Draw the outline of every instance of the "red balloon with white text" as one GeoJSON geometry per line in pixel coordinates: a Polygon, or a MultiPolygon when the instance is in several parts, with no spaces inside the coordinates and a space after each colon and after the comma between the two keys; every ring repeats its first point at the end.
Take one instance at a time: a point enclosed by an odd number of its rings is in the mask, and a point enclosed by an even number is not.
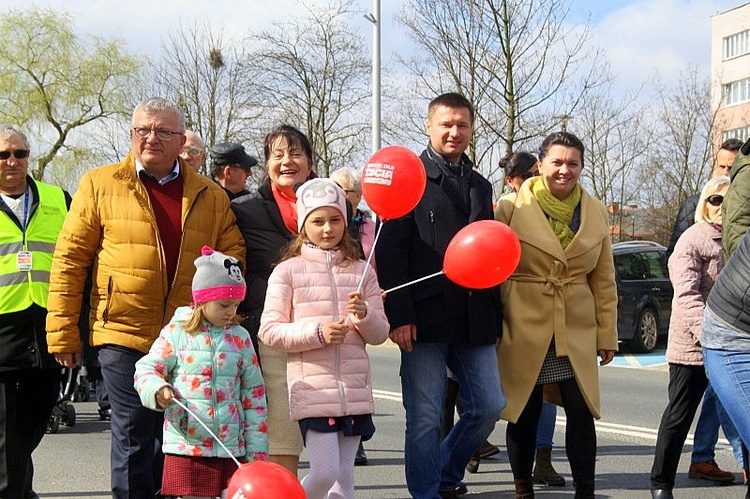
{"type": "Polygon", "coordinates": [[[395,219],[405,215],[415,208],[421,199],[426,186],[426,174],[423,163],[415,153],[403,146],[388,146],[379,150],[372,155],[363,169],[361,183],[363,196],[368,206],[383,220],[395,219]]]}

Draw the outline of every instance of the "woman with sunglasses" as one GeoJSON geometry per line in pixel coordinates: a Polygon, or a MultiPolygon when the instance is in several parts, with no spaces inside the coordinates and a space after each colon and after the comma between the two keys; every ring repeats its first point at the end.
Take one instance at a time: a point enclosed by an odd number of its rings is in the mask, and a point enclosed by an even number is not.
{"type": "MultiPolygon", "coordinates": [[[[702,189],[695,213],[695,224],[686,230],[678,240],[668,262],[670,277],[674,290],[666,356],[669,368],[668,403],[663,415],[658,432],[653,466],[651,472],[651,490],[653,498],[671,498],[680,457],[686,437],[705,392],[708,399],[716,402],[712,408],[704,403],[704,411],[715,411],[727,437],[742,456],[738,434],[717,398],[713,395],[704,369],[701,342],[703,315],[707,297],[723,266],[721,251],[722,220],[721,205],[730,183],[728,176],[712,178],[702,189]]],[[[692,478],[707,478],[717,482],[731,483],[735,481],[734,475],[718,468],[713,458],[713,446],[716,442],[717,428],[699,422],[695,434],[695,448],[689,474],[692,478]]]]}

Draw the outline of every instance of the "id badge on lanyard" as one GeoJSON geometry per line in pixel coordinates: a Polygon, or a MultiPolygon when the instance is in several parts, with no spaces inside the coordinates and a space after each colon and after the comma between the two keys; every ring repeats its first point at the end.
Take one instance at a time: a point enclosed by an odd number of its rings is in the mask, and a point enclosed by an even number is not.
{"type": "MultiPolygon", "coordinates": [[[[33,254],[29,251],[24,250],[18,252],[16,255],[16,262],[17,270],[21,272],[31,271],[33,266],[33,254]]],[[[25,242],[26,236],[26,231],[28,220],[29,202],[30,194],[28,186],[27,188],[24,201],[24,214],[22,222],[23,237],[25,242]]]]}
{"type": "Polygon", "coordinates": [[[33,259],[31,251],[19,251],[17,254],[16,263],[18,271],[31,271],[33,264],[33,259]]]}

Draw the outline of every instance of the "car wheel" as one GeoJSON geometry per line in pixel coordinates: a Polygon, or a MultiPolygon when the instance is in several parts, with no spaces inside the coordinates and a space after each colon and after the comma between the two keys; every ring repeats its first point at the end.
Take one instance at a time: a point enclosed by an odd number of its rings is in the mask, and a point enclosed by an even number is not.
{"type": "Polygon", "coordinates": [[[644,309],[639,315],[634,336],[630,342],[631,349],[635,352],[642,353],[647,353],[653,351],[656,346],[658,335],[658,320],[652,309],[644,309]]]}

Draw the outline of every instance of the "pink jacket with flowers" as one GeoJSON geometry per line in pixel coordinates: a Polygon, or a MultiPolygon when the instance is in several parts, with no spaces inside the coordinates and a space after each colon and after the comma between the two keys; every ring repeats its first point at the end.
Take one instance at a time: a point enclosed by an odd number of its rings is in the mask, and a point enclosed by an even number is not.
{"type": "Polygon", "coordinates": [[[364,344],[381,344],[387,339],[389,331],[377,278],[372,268],[368,269],[362,290],[367,306],[367,315],[362,319],[350,318],[350,330],[343,344],[324,346],[320,343],[317,332],[318,324],[325,324],[345,318],[349,292],[356,290],[366,265],[365,261],[347,262],[339,250],[325,250],[303,245],[301,256],[287,260],[278,265],[270,275],[259,335],[261,340],[270,347],[288,352],[287,373],[291,419],[295,421],[310,417],[333,417],[374,413],[370,367],[364,344]]]}
{"type": "MultiPolygon", "coordinates": [[[[235,457],[245,457],[247,461],[267,460],[268,448],[265,389],[257,358],[248,332],[240,326],[217,327],[204,320],[202,329],[194,334],[186,333],[180,325],[191,316],[191,307],[179,307],[168,325],[164,327],[148,353],[136,363],[135,384],[143,405],[153,410],[160,410],[155,399],[156,392],[164,386],[171,386],[179,400],[198,416],[222,441],[235,457]]],[[[165,411],[163,453],[205,457],[229,458],[224,450],[193,417],[173,402],[165,411]]]]}

